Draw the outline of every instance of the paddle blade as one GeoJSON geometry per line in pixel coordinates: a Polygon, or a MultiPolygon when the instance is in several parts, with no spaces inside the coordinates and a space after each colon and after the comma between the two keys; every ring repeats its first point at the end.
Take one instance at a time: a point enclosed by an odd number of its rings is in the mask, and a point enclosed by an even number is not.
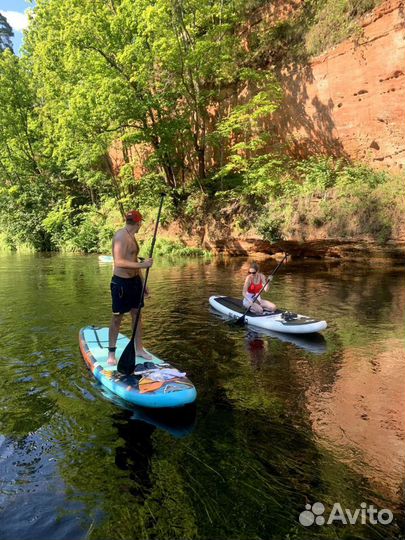
{"type": "Polygon", "coordinates": [[[135,350],[134,341],[135,340],[131,339],[123,351],[117,365],[117,371],[125,375],[129,375],[133,373],[135,366],[135,361],[136,355],[135,350]]]}

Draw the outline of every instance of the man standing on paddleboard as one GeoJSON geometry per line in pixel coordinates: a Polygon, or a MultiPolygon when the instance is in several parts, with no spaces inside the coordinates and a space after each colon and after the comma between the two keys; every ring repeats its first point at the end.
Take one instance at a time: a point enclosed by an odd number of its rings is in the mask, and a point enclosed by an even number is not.
{"type": "MultiPolygon", "coordinates": [[[[132,323],[134,324],[138,308],[143,307],[141,296],[143,283],[140,270],[151,267],[153,263],[152,258],[139,262],[138,258],[139,248],[135,235],[139,230],[142,223],[142,215],[136,210],[131,210],[125,215],[126,225],[115,233],[112,244],[112,251],[114,262],[114,268],[111,283],[112,308],[113,314],[109,330],[109,353],[107,363],[113,365],[117,363],[115,356],[117,338],[124,314],[130,312],[132,317],[132,323]]],[[[136,354],[148,360],[152,358],[150,354],[145,351],[142,345],[142,336],[141,321],[139,321],[136,336],[136,354]]]]}

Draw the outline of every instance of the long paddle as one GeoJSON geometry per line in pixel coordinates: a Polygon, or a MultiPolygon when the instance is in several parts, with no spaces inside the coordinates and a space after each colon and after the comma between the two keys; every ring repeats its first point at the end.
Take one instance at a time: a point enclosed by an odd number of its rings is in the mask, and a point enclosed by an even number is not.
{"type": "MultiPolygon", "coordinates": [[[[253,297],[252,302],[253,303],[255,303],[257,299],[270,281],[272,276],[277,272],[280,267],[287,258],[289,254],[285,254],[283,258],[278,264],[272,272],[265,283],[262,287],[260,291],[253,297]]],[[[232,323],[235,325],[244,325],[245,321],[246,314],[247,314],[250,308],[250,305],[245,311],[242,316],[232,323]]]]}
{"type": "MultiPolygon", "coordinates": [[[[140,303],[138,308],[130,341],[125,348],[122,353],[117,366],[117,371],[128,376],[133,373],[135,366],[136,353],[135,346],[135,336],[140,318],[141,308],[144,298],[148,277],[150,268],[149,266],[146,270],[145,278],[143,282],[143,287],[142,287],[140,303]]],[[[149,258],[152,258],[161,214],[164,198],[167,194],[162,193],[156,222],[155,226],[154,233],[149,255],[149,258]]]]}

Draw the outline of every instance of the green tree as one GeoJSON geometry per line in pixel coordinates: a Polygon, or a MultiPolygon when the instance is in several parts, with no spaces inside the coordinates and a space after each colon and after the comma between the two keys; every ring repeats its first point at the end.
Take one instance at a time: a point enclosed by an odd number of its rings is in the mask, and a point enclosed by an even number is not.
{"type": "Polygon", "coordinates": [[[246,82],[246,69],[243,64],[243,51],[238,29],[243,19],[243,3],[212,0],[196,1],[158,0],[152,3],[148,0],[117,0],[110,2],[89,0],[79,3],[69,0],[38,1],[26,49],[32,60],[35,75],[41,84],[42,118],[55,142],[57,155],[67,170],[77,172],[80,179],[88,185],[102,187],[101,170],[106,174],[119,199],[130,196],[134,192],[132,175],[115,178],[112,170],[103,161],[113,140],[122,146],[124,159],[132,167],[131,148],[135,145],[144,145],[149,151],[146,167],[163,175],[168,186],[180,190],[189,179],[205,180],[207,173],[207,152],[211,159],[218,141],[207,136],[215,121],[215,112],[224,92],[229,96],[239,91],[246,82]]]}
{"type": "Polygon", "coordinates": [[[170,84],[176,89],[180,100],[178,105],[183,109],[188,122],[188,128],[182,143],[191,143],[191,156],[182,156],[192,162],[197,161],[197,170],[195,174],[200,181],[207,177],[207,146],[209,142],[207,138],[209,126],[213,119],[209,109],[217,105],[223,88],[237,80],[238,74],[237,60],[240,49],[234,28],[238,20],[237,3],[232,2],[204,1],[189,0],[185,1],[171,0],[161,0],[154,10],[153,16],[149,19],[150,23],[149,32],[156,36],[153,45],[154,56],[163,68],[161,73],[162,83],[166,86],[170,84]]]}
{"type": "Polygon", "coordinates": [[[31,241],[38,247],[47,247],[47,240],[41,227],[41,220],[49,203],[50,192],[44,184],[44,156],[41,151],[41,144],[38,135],[38,118],[35,108],[35,94],[25,62],[13,54],[10,50],[6,50],[0,56],[0,213],[0,217],[3,227],[9,236],[22,243],[31,241]]]}
{"type": "Polygon", "coordinates": [[[83,182],[102,191],[113,189],[119,200],[131,194],[132,186],[117,177],[106,156],[113,141],[123,145],[125,158],[130,161],[129,153],[125,152],[132,144],[148,143],[155,152],[155,157],[170,186],[174,186],[171,158],[166,151],[162,142],[166,127],[162,108],[157,97],[153,97],[147,76],[145,45],[139,37],[139,21],[137,17],[137,4],[125,2],[86,1],[81,3],[51,0],[38,3],[28,39],[27,50],[33,64],[35,77],[42,83],[41,94],[43,102],[41,114],[50,139],[55,142],[55,153],[61,166],[69,172],[75,171],[83,182]]]}
{"type": "Polygon", "coordinates": [[[53,155],[53,147],[44,134],[40,111],[42,105],[36,82],[32,75],[32,65],[27,57],[19,58],[7,49],[0,56],[0,146],[0,223],[9,240],[11,245],[22,244],[30,244],[38,249],[49,249],[53,247],[50,236],[43,222],[50,211],[70,194],[74,194],[77,202],[83,204],[88,199],[73,175],[62,175],[53,155]]]}
{"type": "Polygon", "coordinates": [[[245,85],[249,97],[244,102],[235,106],[219,124],[215,133],[223,144],[228,143],[229,150],[227,162],[218,171],[215,177],[221,179],[234,175],[238,175],[242,178],[245,188],[245,192],[260,195],[267,195],[270,189],[276,194],[281,169],[284,167],[283,158],[274,155],[267,150],[271,139],[269,131],[268,120],[279,105],[282,94],[279,84],[271,72],[247,68],[241,72],[241,80],[245,85]]]}
{"type": "Polygon", "coordinates": [[[98,220],[113,199],[122,213],[136,199],[148,194],[146,205],[152,205],[163,182],[169,187],[174,203],[170,211],[178,211],[180,202],[197,186],[205,191],[218,167],[233,167],[238,153],[244,153],[246,171],[251,169],[255,153],[263,151],[264,120],[276,107],[278,88],[273,78],[245,65],[246,56],[241,38],[241,31],[246,9],[242,0],[157,0],[153,2],[149,0],[38,0],[27,32],[21,60],[7,52],[2,53],[1,75],[4,86],[0,91],[5,106],[0,115],[0,166],[2,170],[2,219],[11,222],[11,208],[19,207],[24,214],[36,215],[35,236],[46,235],[36,245],[53,247],[67,245],[96,251],[98,220]],[[124,162],[115,167],[111,157],[114,145],[122,152],[124,162]],[[134,169],[141,166],[144,177],[142,182],[134,182],[134,169]],[[247,90],[250,97],[241,105],[235,105],[241,92],[247,90]],[[72,241],[75,233],[86,241],[72,241]]]}

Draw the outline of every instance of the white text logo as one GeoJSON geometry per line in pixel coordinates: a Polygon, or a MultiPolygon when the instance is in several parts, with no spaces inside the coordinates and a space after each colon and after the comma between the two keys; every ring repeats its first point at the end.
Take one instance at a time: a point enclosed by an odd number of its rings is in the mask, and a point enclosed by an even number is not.
{"type": "Polygon", "coordinates": [[[324,516],[325,507],[320,501],[313,504],[305,504],[305,511],[301,512],[299,516],[299,521],[302,525],[307,527],[315,524],[319,526],[324,525],[328,525],[334,523],[340,523],[346,525],[353,525],[359,522],[362,524],[368,523],[373,525],[378,524],[386,525],[391,523],[393,519],[393,514],[391,510],[387,509],[378,509],[372,505],[368,505],[364,502],[360,504],[360,508],[358,508],[353,511],[347,508],[343,509],[340,503],[334,503],[333,507],[328,516],[324,516]]]}

